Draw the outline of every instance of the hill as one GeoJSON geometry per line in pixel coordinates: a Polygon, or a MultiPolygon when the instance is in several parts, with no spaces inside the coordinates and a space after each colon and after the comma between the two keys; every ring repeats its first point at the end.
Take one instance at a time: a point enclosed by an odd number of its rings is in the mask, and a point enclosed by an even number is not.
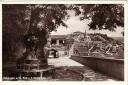
{"type": "Polygon", "coordinates": [[[112,38],[119,41],[124,41],[124,37],[110,37],[112,38]]]}

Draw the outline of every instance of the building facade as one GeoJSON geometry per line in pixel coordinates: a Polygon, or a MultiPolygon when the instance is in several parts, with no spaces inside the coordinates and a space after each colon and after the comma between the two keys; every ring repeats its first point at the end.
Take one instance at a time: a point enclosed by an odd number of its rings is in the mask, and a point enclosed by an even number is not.
{"type": "Polygon", "coordinates": [[[67,39],[67,35],[51,35],[48,40],[48,44],[49,48],[48,47],[49,51],[49,57],[55,57],[53,58],[61,57],[68,56],[68,50],[67,39]]]}

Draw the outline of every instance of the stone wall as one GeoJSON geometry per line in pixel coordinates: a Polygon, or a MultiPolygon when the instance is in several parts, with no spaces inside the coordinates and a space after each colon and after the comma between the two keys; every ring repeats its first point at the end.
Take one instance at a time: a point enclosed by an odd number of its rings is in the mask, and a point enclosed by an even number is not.
{"type": "Polygon", "coordinates": [[[103,58],[89,57],[81,57],[73,55],[72,54],[71,59],[72,59],[78,62],[91,68],[95,70],[103,73],[107,75],[115,78],[120,80],[124,80],[124,61],[121,59],[113,59],[103,58]]]}

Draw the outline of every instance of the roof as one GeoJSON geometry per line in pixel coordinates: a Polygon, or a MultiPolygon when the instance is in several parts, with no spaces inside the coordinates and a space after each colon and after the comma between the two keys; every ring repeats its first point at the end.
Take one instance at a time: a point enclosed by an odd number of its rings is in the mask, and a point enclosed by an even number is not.
{"type": "Polygon", "coordinates": [[[79,34],[85,34],[83,32],[77,31],[72,34],[78,33],[79,34]]]}
{"type": "Polygon", "coordinates": [[[67,35],[51,35],[51,38],[54,39],[66,39],[67,37],[67,35]]]}

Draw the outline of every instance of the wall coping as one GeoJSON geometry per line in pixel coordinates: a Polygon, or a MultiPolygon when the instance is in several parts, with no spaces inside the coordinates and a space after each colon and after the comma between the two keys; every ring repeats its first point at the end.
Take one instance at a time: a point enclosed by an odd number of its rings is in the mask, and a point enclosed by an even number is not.
{"type": "Polygon", "coordinates": [[[108,57],[98,57],[86,56],[81,56],[75,55],[71,55],[71,57],[77,57],[84,58],[93,59],[97,59],[106,61],[117,62],[124,63],[124,59],[115,59],[108,57]]]}

